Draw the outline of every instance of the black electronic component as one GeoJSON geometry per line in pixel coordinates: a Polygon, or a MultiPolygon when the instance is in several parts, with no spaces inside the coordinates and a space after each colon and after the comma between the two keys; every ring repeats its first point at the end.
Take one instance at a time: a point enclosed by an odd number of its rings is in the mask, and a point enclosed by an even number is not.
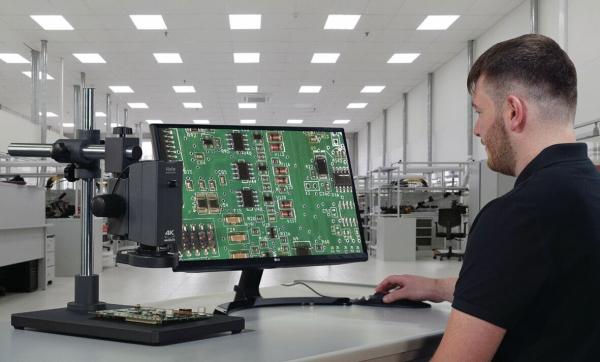
{"type": "Polygon", "coordinates": [[[317,173],[320,178],[326,178],[328,174],[327,167],[327,162],[325,157],[321,155],[320,155],[315,158],[314,163],[317,173]]]}
{"type": "Polygon", "coordinates": [[[200,194],[196,196],[196,210],[200,213],[206,213],[208,208],[208,201],[206,197],[206,194],[200,194]]]}
{"type": "Polygon", "coordinates": [[[276,237],[276,231],[275,227],[269,227],[268,230],[269,237],[272,239],[276,237]]]}
{"type": "Polygon", "coordinates": [[[310,245],[306,244],[302,244],[298,245],[295,245],[296,255],[299,256],[306,256],[311,255],[310,245]]]}
{"type": "Polygon", "coordinates": [[[267,168],[266,164],[261,162],[262,163],[258,163],[258,169],[261,173],[265,173],[267,172],[267,168]]]}
{"type": "Polygon", "coordinates": [[[273,201],[273,197],[271,193],[264,193],[263,196],[264,202],[267,203],[272,203],[273,201]]]}
{"type": "Polygon", "coordinates": [[[214,142],[212,138],[208,137],[207,137],[203,139],[203,143],[205,147],[209,148],[213,148],[214,146],[214,142]]]}
{"type": "Polygon", "coordinates": [[[243,189],[239,192],[241,192],[242,204],[243,207],[250,208],[255,206],[254,191],[250,189],[243,189]]]}
{"type": "Polygon", "coordinates": [[[253,135],[253,139],[259,141],[257,140],[262,140],[262,134],[259,132],[254,132],[253,135]]]}
{"type": "Polygon", "coordinates": [[[219,202],[216,193],[209,193],[207,196],[209,211],[210,209],[210,213],[217,213],[220,211],[219,206],[219,202]]]}
{"type": "Polygon", "coordinates": [[[352,180],[350,176],[347,172],[334,172],[334,183],[336,187],[341,186],[352,186],[352,180]]]}
{"type": "Polygon", "coordinates": [[[247,163],[242,161],[243,162],[237,162],[236,164],[237,166],[238,176],[240,180],[250,180],[250,171],[249,166],[247,163]]]}
{"type": "Polygon", "coordinates": [[[236,151],[243,151],[245,150],[244,137],[242,133],[241,133],[236,132],[231,134],[232,138],[233,148],[236,151]]]}

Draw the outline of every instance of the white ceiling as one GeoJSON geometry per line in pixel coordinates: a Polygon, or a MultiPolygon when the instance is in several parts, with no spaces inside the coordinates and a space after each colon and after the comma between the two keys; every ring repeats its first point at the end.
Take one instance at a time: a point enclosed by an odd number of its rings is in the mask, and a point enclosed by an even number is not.
{"type": "MultiPolygon", "coordinates": [[[[120,103],[119,117],[126,102],[146,102],[150,109],[129,111],[129,125],[147,119],[160,119],[167,123],[191,123],[193,119],[208,119],[215,124],[239,124],[239,119],[257,119],[257,125],[284,125],[286,119],[304,119],[304,126],[330,126],[333,119],[352,119],[345,129],[354,132],[381,115],[381,110],[397,102],[401,96],[426,78],[426,73],[434,70],[465,48],[467,40],[476,38],[524,0],[237,0],[220,1],[176,0],[0,0],[0,53],[18,53],[30,59],[29,47],[39,50],[42,38],[48,40],[49,72],[56,80],[48,81],[48,111],[60,113],[60,58],[64,57],[64,122],[72,122],[73,84],[79,84],[81,71],[86,73],[87,85],[96,88],[96,111],[105,111],[105,98],[109,85],[130,85],[136,93],[113,95],[113,103],[120,103]],[[237,109],[241,97],[234,86],[258,84],[260,92],[268,95],[271,100],[255,109],[237,109]],[[230,30],[227,15],[233,13],[262,13],[262,30],[230,30]],[[76,30],[72,31],[45,31],[29,17],[34,14],[63,15],[76,30]],[[168,28],[167,33],[159,30],[137,30],[129,18],[129,14],[162,14],[168,28]],[[448,31],[415,31],[425,16],[434,15],[461,15],[448,31]],[[355,30],[322,30],[328,14],[362,14],[355,30]],[[341,52],[337,64],[310,64],[313,52],[341,52]],[[387,64],[388,57],[397,52],[422,53],[413,64],[387,64]],[[157,64],[153,52],[180,52],[184,64],[157,64]],[[232,52],[260,52],[260,64],[234,64],[232,52]],[[106,60],[107,64],[81,64],[71,53],[97,52],[106,60]],[[185,82],[196,87],[196,94],[176,94],[171,87],[185,82]],[[299,85],[323,85],[319,94],[298,94],[299,85]],[[381,94],[360,94],[363,85],[386,85],[381,94]],[[203,110],[184,109],[181,102],[203,102],[203,110]],[[349,110],[345,107],[351,102],[369,102],[365,109],[349,110]]],[[[20,72],[31,69],[29,64],[7,64],[0,61],[0,104],[26,115],[30,115],[31,81],[20,72]]],[[[59,128],[59,119],[49,118],[49,124],[59,128]]],[[[101,127],[105,119],[99,118],[96,124],[101,127]]]]}

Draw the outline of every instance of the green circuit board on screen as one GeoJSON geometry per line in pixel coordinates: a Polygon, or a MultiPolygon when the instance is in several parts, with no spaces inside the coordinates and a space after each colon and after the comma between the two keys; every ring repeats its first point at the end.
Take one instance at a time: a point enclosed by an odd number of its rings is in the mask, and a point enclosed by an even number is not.
{"type": "Polygon", "coordinates": [[[183,161],[183,222],[182,239],[178,247],[181,261],[237,259],[268,257],[353,254],[364,252],[360,235],[347,154],[342,133],[292,130],[272,130],[174,127],[158,129],[158,136],[167,160],[183,161]]]}

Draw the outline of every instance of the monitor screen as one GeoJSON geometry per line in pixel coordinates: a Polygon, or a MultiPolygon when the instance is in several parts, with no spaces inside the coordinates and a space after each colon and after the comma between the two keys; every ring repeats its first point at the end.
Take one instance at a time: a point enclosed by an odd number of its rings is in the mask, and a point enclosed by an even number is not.
{"type": "Polygon", "coordinates": [[[155,124],[151,126],[155,159],[183,162],[183,188],[182,238],[177,247],[178,259],[174,271],[195,271],[285,267],[344,263],[367,260],[366,246],[363,238],[344,130],[336,128],[246,127],[155,124]]]}

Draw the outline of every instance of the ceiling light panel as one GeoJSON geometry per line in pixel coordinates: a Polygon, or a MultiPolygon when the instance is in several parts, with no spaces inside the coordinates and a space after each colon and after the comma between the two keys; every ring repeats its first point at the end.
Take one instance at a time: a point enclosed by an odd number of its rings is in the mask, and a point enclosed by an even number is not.
{"type": "Polygon", "coordinates": [[[177,93],[195,93],[196,91],[194,87],[195,86],[173,86],[173,90],[177,93]]]}
{"type": "MultiPolygon", "coordinates": [[[[23,74],[29,78],[31,78],[31,71],[23,71],[22,74],[23,74]]],[[[50,74],[47,74],[46,79],[49,80],[54,80],[54,76],[53,78],[50,74]]],[[[40,72],[37,74],[39,75],[38,79],[42,79],[42,73],[40,72]]]]}
{"type": "Polygon", "coordinates": [[[39,25],[45,30],[75,30],[71,25],[63,16],[59,15],[31,15],[30,17],[39,25]]]}
{"type": "Polygon", "coordinates": [[[234,53],[234,63],[259,63],[260,61],[260,53],[234,53]]]}
{"type": "Polygon", "coordinates": [[[157,120],[147,119],[149,120],[145,120],[147,124],[163,124],[163,121],[161,120],[157,120]]]}
{"type": "Polygon", "coordinates": [[[333,123],[334,124],[346,124],[350,123],[350,120],[346,119],[342,119],[338,120],[334,120],[333,123]]]}
{"type": "Polygon", "coordinates": [[[100,111],[96,112],[95,113],[95,117],[97,117],[101,118],[106,117],[106,114],[103,112],[98,112],[100,111]]]}
{"type": "Polygon", "coordinates": [[[153,55],[158,63],[172,64],[179,63],[183,63],[182,59],[179,53],[153,53],[153,55]]]}
{"type": "Polygon", "coordinates": [[[392,57],[386,62],[389,63],[411,63],[421,54],[419,53],[396,53],[392,55],[392,57]]]}
{"type": "Polygon", "coordinates": [[[183,102],[183,103],[184,108],[193,109],[198,109],[203,108],[203,106],[201,102],[183,102]]]}
{"type": "Polygon", "coordinates": [[[241,119],[240,122],[240,124],[255,124],[256,122],[256,120],[254,119],[241,119]]]}
{"type": "Polygon", "coordinates": [[[99,63],[106,63],[106,62],[99,53],[74,53],[73,56],[74,56],[82,63],[92,63],[90,64],[99,63]]]}
{"type": "Polygon", "coordinates": [[[261,14],[229,14],[230,30],[255,30],[261,28],[261,14]]]}
{"type": "Polygon", "coordinates": [[[208,120],[202,119],[200,120],[193,120],[193,123],[196,124],[210,124],[210,121],[208,120]]]}
{"type": "Polygon", "coordinates": [[[425,19],[417,28],[417,30],[447,30],[459,17],[459,15],[428,15],[425,19]]]}
{"type": "Polygon", "coordinates": [[[385,86],[364,86],[362,90],[361,89],[361,93],[381,93],[385,88],[385,86]]]}
{"type": "Polygon", "coordinates": [[[74,123],[62,123],[62,126],[65,128],[74,128],[74,123]]]}
{"type": "Polygon", "coordinates": [[[46,115],[47,118],[57,118],[58,116],[58,115],[52,112],[47,112],[46,115]]]}
{"type": "Polygon", "coordinates": [[[163,15],[130,15],[130,17],[135,26],[139,30],[167,30],[167,27],[162,16],[163,15]]]}
{"type": "Polygon", "coordinates": [[[331,30],[353,30],[355,27],[361,16],[359,15],[329,15],[324,26],[324,29],[331,30]]]}
{"type": "Polygon", "coordinates": [[[299,89],[299,93],[319,93],[322,87],[320,86],[302,85],[299,89]]]}
{"type": "Polygon", "coordinates": [[[303,122],[303,120],[301,119],[288,119],[287,122],[287,124],[302,124],[303,122]]]}
{"type": "Polygon", "coordinates": [[[311,63],[336,63],[338,59],[340,54],[338,53],[314,53],[312,59],[311,58],[311,63]]]}
{"type": "Polygon", "coordinates": [[[128,86],[109,86],[109,89],[114,93],[134,93],[133,89],[128,86]]]}
{"type": "Polygon", "coordinates": [[[237,85],[236,88],[237,93],[254,93],[258,92],[258,86],[256,85],[237,85]]]}
{"type": "Polygon", "coordinates": [[[142,102],[138,103],[127,103],[130,108],[135,109],[145,109],[149,108],[147,104],[142,102]]]}
{"type": "Polygon", "coordinates": [[[13,53],[0,53],[0,60],[2,60],[6,63],[15,63],[19,64],[24,63],[29,63],[31,62],[19,54],[13,53]]]}
{"type": "Polygon", "coordinates": [[[347,107],[347,109],[362,109],[366,107],[368,103],[349,103],[347,107]]]}
{"type": "Polygon", "coordinates": [[[257,108],[257,104],[255,103],[238,103],[238,107],[241,109],[255,109],[257,108]]]}

